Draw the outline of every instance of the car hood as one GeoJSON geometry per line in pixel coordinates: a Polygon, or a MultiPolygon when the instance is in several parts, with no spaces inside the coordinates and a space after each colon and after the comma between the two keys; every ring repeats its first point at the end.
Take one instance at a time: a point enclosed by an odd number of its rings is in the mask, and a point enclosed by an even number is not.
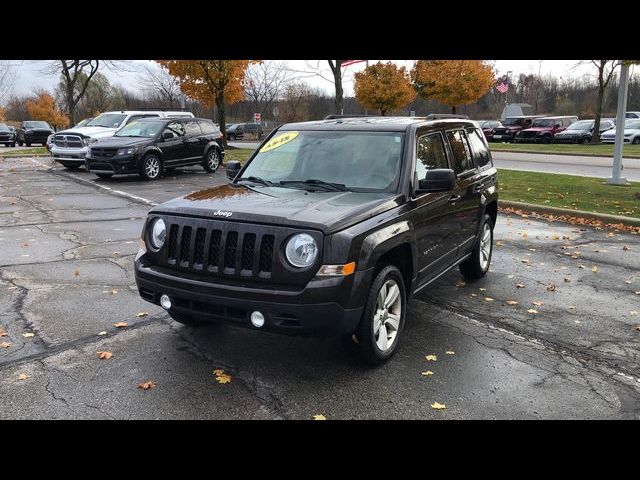
{"type": "Polygon", "coordinates": [[[91,144],[91,147],[110,148],[110,147],[117,148],[140,145],[141,144],[147,144],[152,142],[154,138],[126,137],[116,137],[113,136],[101,139],[91,144]]]}
{"type": "Polygon", "coordinates": [[[119,128],[95,127],[78,127],[80,128],[75,128],[58,132],[56,133],[63,134],[74,134],[79,135],[83,137],[100,138],[105,137],[111,137],[119,128]]]}
{"type": "Polygon", "coordinates": [[[522,130],[524,132],[546,132],[551,130],[551,128],[545,127],[533,127],[529,128],[522,130]]]}
{"type": "Polygon", "coordinates": [[[493,129],[500,130],[506,130],[511,131],[516,130],[520,130],[523,128],[520,126],[515,125],[513,126],[506,126],[496,127],[493,129]]]}
{"type": "Polygon", "coordinates": [[[557,133],[556,135],[560,136],[567,135],[577,135],[581,134],[590,133],[590,131],[586,129],[584,130],[578,130],[574,129],[572,130],[565,130],[557,133]]]}
{"type": "Polygon", "coordinates": [[[53,133],[53,131],[52,129],[42,128],[27,128],[29,129],[25,129],[25,133],[53,133]]]}
{"type": "Polygon", "coordinates": [[[235,185],[229,184],[191,193],[169,201],[153,208],[151,213],[160,213],[212,218],[233,221],[258,223],[316,229],[328,234],[332,233],[396,207],[404,203],[404,196],[395,194],[383,193],[329,192],[309,192],[304,190],[291,188],[235,185]]]}

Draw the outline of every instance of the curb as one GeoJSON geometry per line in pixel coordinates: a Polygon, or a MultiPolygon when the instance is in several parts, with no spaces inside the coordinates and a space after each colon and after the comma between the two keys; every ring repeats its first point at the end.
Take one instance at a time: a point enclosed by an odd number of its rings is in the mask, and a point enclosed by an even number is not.
{"type": "MultiPolygon", "coordinates": [[[[534,150],[517,150],[503,149],[499,148],[495,149],[490,148],[490,151],[494,152],[517,153],[529,154],[548,155],[572,156],[576,156],[578,157],[582,156],[587,157],[602,158],[613,159],[613,154],[609,155],[604,154],[586,153],[558,152],[532,151],[534,150]]],[[[632,154],[631,155],[623,154],[624,159],[640,159],[640,155],[632,154]]]]}
{"type": "Polygon", "coordinates": [[[640,218],[636,218],[624,216],[597,213],[579,210],[567,209],[558,207],[546,206],[535,204],[531,204],[524,202],[498,200],[499,207],[505,207],[546,214],[563,215],[586,218],[595,220],[599,220],[609,224],[623,224],[633,226],[640,226],[640,218]]]}
{"type": "Polygon", "coordinates": [[[41,158],[50,157],[50,154],[27,154],[25,155],[0,155],[0,159],[5,159],[26,158],[32,158],[36,157],[37,158],[41,158]]]}

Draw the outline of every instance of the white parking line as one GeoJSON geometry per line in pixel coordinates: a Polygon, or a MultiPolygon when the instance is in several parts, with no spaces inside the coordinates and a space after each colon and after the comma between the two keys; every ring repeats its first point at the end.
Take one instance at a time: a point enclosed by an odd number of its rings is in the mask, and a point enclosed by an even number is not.
{"type": "MultiPolygon", "coordinates": [[[[152,207],[158,205],[158,203],[139,196],[134,195],[123,191],[113,189],[109,187],[102,185],[96,183],[86,179],[70,173],[65,173],[65,175],[74,179],[81,183],[89,185],[96,188],[101,189],[109,193],[139,202],[146,204],[152,207]]],[[[38,165],[47,169],[52,170],[52,166],[43,163],[33,158],[28,159],[34,163],[38,165]]]]}

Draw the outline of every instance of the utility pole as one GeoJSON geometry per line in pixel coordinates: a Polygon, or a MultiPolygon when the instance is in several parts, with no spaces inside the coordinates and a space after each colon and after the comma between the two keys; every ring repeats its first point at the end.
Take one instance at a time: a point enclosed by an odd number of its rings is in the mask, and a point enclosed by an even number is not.
{"type": "Polygon", "coordinates": [[[628,73],[629,65],[622,60],[621,72],[619,84],[616,123],[616,129],[615,146],[612,171],[612,177],[607,178],[607,183],[614,185],[624,185],[628,183],[627,179],[621,176],[623,168],[622,161],[624,138],[625,117],[628,93],[628,73]]]}

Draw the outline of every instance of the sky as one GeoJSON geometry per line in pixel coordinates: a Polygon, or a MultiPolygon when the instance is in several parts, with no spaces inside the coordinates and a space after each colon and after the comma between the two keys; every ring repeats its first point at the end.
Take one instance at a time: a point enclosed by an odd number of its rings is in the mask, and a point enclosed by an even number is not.
{"type": "MultiPolygon", "coordinates": [[[[539,73],[544,76],[550,74],[557,77],[577,77],[590,74],[593,69],[586,65],[575,66],[579,60],[498,60],[493,62],[498,77],[505,75],[509,71],[513,72],[514,77],[522,73],[526,74],[539,73]]],[[[43,71],[48,62],[44,61],[11,61],[16,75],[13,92],[17,94],[28,94],[39,88],[43,88],[52,91],[59,79],[43,71]]],[[[333,89],[331,73],[326,60],[290,60],[285,62],[290,69],[296,71],[295,75],[312,87],[317,87],[332,95],[333,89]]],[[[113,85],[119,84],[133,91],[139,90],[139,83],[138,78],[144,70],[144,65],[154,63],[149,60],[135,60],[128,63],[126,71],[103,70],[103,72],[113,85]]],[[[344,77],[343,86],[346,96],[353,96],[353,74],[364,69],[367,64],[363,62],[344,67],[344,77]]],[[[393,60],[399,65],[411,68],[413,60],[393,60]]],[[[379,60],[369,60],[371,64],[379,60]]]]}

